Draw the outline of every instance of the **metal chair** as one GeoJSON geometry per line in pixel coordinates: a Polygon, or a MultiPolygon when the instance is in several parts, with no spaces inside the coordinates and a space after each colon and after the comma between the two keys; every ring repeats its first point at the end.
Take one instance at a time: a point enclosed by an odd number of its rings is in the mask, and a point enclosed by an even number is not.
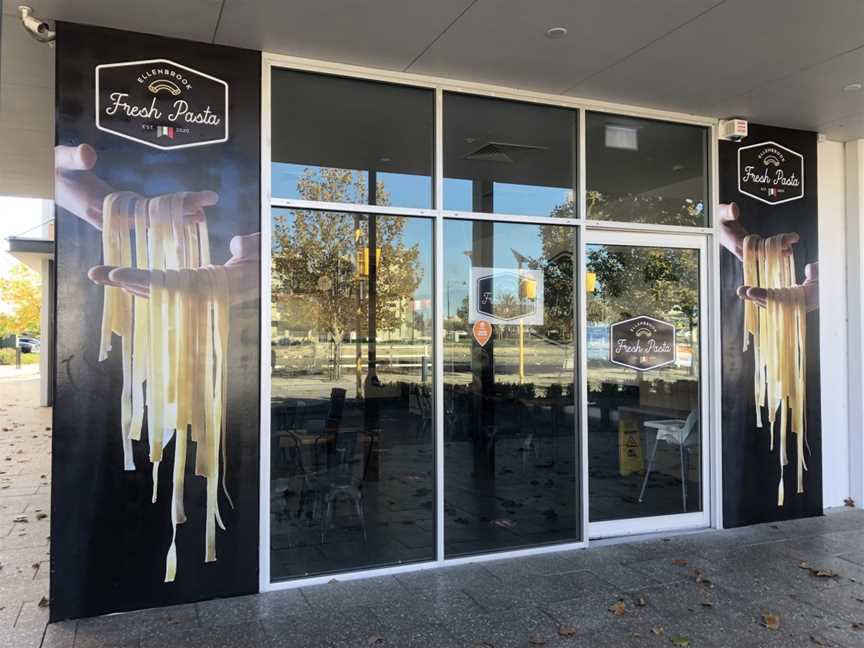
{"type": "Polygon", "coordinates": [[[305,408],[305,401],[274,402],[271,408],[271,426],[274,443],[274,455],[289,472],[289,474],[301,474],[305,473],[302,454],[297,434],[300,430],[305,408]]]}
{"type": "Polygon", "coordinates": [[[321,520],[321,539],[322,545],[326,540],[326,534],[332,522],[334,501],[340,497],[348,498],[352,502],[361,527],[364,543],[367,539],[365,517],[361,487],[354,481],[354,470],[357,441],[359,435],[357,429],[353,428],[348,430],[340,429],[336,431],[336,437],[334,443],[334,450],[338,457],[337,465],[328,469],[322,477],[321,492],[321,501],[324,507],[324,511],[321,520]]]}

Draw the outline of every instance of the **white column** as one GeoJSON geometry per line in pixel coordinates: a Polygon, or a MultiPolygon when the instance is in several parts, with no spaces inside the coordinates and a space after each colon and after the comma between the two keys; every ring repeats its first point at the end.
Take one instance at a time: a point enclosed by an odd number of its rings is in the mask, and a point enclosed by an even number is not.
{"type": "MultiPolygon", "coordinates": [[[[862,297],[862,285],[864,278],[864,229],[862,225],[862,209],[864,205],[864,139],[845,143],[845,198],[847,245],[848,356],[848,449],[849,493],[859,508],[864,504],[864,390],[864,315],[864,301],[862,297]]],[[[835,432],[823,425],[823,440],[835,432]]],[[[829,278],[823,274],[819,287],[829,282],[829,278]]],[[[831,384],[823,384],[823,390],[831,390],[831,384]]],[[[826,249],[825,254],[830,257],[832,251],[826,249]]],[[[834,468],[828,465],[828,471],[834,468]]]]}
{"type": "Polygon", "coordinates": [[[849,436],[847,319],[845,176],[845,150],[843,142],[824,141],[818,144],[818,193],[820,292],[820,350],[821,384],[823,504],[826,508],[840,506],[849,495],[849,436]]]}

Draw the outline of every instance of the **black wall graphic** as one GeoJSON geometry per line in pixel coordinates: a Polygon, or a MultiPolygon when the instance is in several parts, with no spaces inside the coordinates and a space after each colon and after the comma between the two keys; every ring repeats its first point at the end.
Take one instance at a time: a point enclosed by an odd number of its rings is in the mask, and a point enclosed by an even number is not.
{"type": "MultiPolygon", "coordinates": [[[[789,461],[784,474],[785,503],[778,508],[777,494],[780,475],[779,456],[779,432],[775,430],[774,451],[770,450],[769,430],[766,416],[764,429],[756,426],[755,412],[753,351],[742,352],[744,305],[735,290],[743,284],[742,263],[725,247],[721,252],[722,369],[723,499],[724,525],[730,527],[822,514],[822,474],[820,406],[819,310],[814,310],[807,315],[806,430],[810,452],[805,454],[808,470],[804,475],[804,494],[796,494],[796,453],[794,435],[790,434],[787,443],[789,461]]],[[[804,282],[805,265],[818,263],[817,166],[817,133],[751,124],[748,137],[741,143],[721,142],[719,156],[720,203],[738,203],[741,224],[746,231],[765,237],[782,233],[797,233],[801,239],[793,246],[798,283],[804,282]],[[739,191],[739,149],[765,142],[776,143],[785,158],[777,164],[764,162],[756,154],[762,150],[753,148],[743,151],[742,160],[756,167],[741,187],[751,195],[739,191]],[[753,183],[753,176],[774,175],[779,168],[785,180],[776,185],[769,184],[763,191],[753,183]],[[791,175],[801,173],[802,166],[798,156],[803,156],[803,186],[797,187],[789,179],[791,175]],[[789,201],[772,204],[776,199],[789,201]]]]}
{"type": "Polygon", "coordinates": [[[254,592],[258,589],[259,461],[259,372],[260,172],[260,52],[61,23],[56,43],[57,228],[57,366],[52,455],[51,618],[56,620],[254,592]],[[225,447],[225,481],[233,509],[219,486],[218,502],[226,530],[216,530],[216,561],[205,562],[205,479],[193,474],[193,444],[189,444],[184,499],[187,521],[177,528],[177,576],[166,584],[166,552],[172,540],[171,503],[174,442],[167,444],[161,467],[157,503],[151,503],[152,469],[148,456],[146,422],[142,440],[133,444],[135,471],[125,471],[121,426],[122,363],[118,336],[107,360],[98,362],[104,288],[87,278],[90,269],[103,263],[100,224],[103,194],[127,190],[146,198],[192,191],[216,192],[219,202],[204,207],[213,265],[243,262],[243,272],[232,269],[225,447]],[[147,77],[149,65],[139,69],[104,68],[103,81],[127,87],[130,105],[156,100],[163,115],[143,113],[110,120],[112,133],[96,128],[96,66],[153,59],[174,62],[153,64],[163,72],[147,77]],[[166,115],[174,95],[187,112],[174,121],[166,115]],[[213,116],[230,120],[226,139],[213,116]],[[224,105],[224,87],[228,87],[227,112],[224,105]],[[138,141],[117,134],[139,134],[138,141]],[[205,81],[196,72],[222,81],[205,81]]]}

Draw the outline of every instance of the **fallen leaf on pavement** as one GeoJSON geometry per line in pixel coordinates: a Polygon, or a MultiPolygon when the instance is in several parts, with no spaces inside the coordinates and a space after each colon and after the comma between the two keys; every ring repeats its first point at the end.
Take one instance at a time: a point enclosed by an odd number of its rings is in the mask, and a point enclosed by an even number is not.
{"type": "Polygon", "coordinates": [[[814,577],[825,578],[834,578],[840,575],[832,570],[828,569],[820,568],[815,568],[811,566],[805,561],[801,561],[799,564],[799,568],[809,571],[814,577]]]}
{"type": "Polygon", "coordinates": [[[839,575],[837,573],[829,569],[811,569],[810,571],[813,576],[823,578],[833,578],[839,575]]]}
{"type": "Polygon", "coordinates": [[[575,628],[569,627],[562,627],[558,629],[558,634],[563,637],[572,637],[576,636],[577,632],[575,628]]]}
{"type": "Polygon", "coordinates": [[[528,639],[530,645],[534,645],[541,646],[546,644],[546,640],[542,637],[540,636],[534,636],[528,639]]]}
{"type": "Polygon", "coordinates": [[[639,607],[645,607],[646,605],[646,601],[644,597],[643,596],[639,596],[636,602],[639,607]]]}
{"type": "Polygon", "coordinates": [[[770,630],[778,630],[780,626],[780,617],[778,614],[768,613],[763,613],[761,619],[763,626],[770,630]]]}
{"type": "Polygon", "coordinates": [[[380,644],[384,641],[382,637],[381,636],[373,635],[374,636],[370,636],[367,640],[367,645],[371,645],[369,646],[380,644]]]}
{"type": "Polygon", "coordinates": [[[688,564],[688,560],[684,559],[673,559],[671,562],[672,565],[677,566],[687,566],[688,564]]]}
{"type": "Polygon", "coordinates": [[[664,628],[660,626],[656,626],[651,629],[651,631],[654,635],[659,636],[664,634],[664,628]]]}
{"type": "Polygon", "coordinates": [[[619,600],[608,608],[610,612],[617,616],[623,616],[626,612],[626,606],[624,600],[619,600]]]}
{"type": "Polygon", "coordinates": [[[670,642],[675,646],[682,648],[686,648],[690,646],[690,641],[688,637],[683,635],[674,635],[670,637],[670,642]]]}
{"type": "Polygon", "coordinates": [[[49,602],[48,598],[43,596],[38,603],[38,607],[43,608],[47,607],[49,606],[49,602]]]}

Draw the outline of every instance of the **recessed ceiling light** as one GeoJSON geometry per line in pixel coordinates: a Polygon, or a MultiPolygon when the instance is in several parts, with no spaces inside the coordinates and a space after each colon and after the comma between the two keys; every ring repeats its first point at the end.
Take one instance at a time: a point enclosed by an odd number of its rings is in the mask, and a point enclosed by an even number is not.
{"type": "Polygon", "coordinates": [[[849,93],[858,92],[864,89],[864,85],[860,82],[855,82],[847,85],[843,87],[843,92],[849,93]]]}
{"type": "Polygon", "coordinates": [[[564,27],[553,27],[548,29],[545,33],[548,38],[553,39],[557,39],[565,37],[569,31],[564,27]]]}

